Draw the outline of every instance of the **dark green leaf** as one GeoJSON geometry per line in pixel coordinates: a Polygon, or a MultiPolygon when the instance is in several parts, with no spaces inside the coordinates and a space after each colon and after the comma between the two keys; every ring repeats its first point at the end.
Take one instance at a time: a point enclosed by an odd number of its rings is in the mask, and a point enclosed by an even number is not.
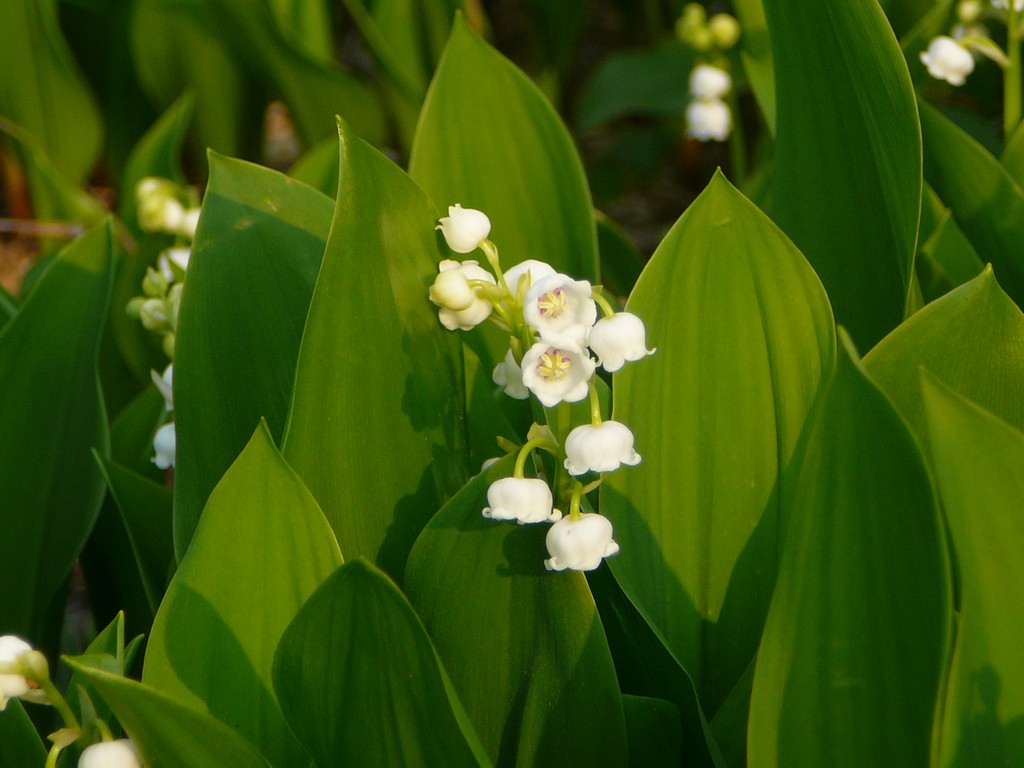
{"type": "Polygon", "coordinates": [[[0,743],[3,747],[0,751],[0,768],[42,768],[46,760],[47,750],[18,699],[7,703],[6,710],[0,712],[0,743]]]}
{"type": "Polygon", "coordinates": [[[662,766],[671,767],[680,766],[682,759],[682,740],[678,708],[670,702],[659,699],[624,695],[622,699],[630,747],[630,757],[629,764],[631,768],[641,768],[662,766]]]}
{"type": "Polygon", "coordinates": [[[309,599],[282,637],[274,665],[274,684],[287,719],[318,765],[450,767],[489,765],[420,620],[402,594],[384,574],[362,559],[339,568],[309,599]]]}

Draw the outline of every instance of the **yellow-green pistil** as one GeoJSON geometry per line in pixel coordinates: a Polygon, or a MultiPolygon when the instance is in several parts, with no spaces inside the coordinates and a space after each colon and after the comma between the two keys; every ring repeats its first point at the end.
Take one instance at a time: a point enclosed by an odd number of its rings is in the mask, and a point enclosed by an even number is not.
{"type": "Polygon", "coordinates": [[[537,305],[541,316],[558,318],[565,311],[567,304],[568,298],[564,289],[557,288],[543,295],[537,300],[537,305]]]}
{"type": "Polygon", "coordinates": [[[551,381],[559,381],[567,377],[572,366],[572,359],[561,350],[553,348],[550,348],[540,356],[537,370],[540,376],[546,380],[551,381]]]}

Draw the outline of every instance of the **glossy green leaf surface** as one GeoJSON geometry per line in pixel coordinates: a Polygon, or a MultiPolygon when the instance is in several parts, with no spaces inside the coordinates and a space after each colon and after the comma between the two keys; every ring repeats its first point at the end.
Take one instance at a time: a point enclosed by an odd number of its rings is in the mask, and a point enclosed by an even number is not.
{"type": "Polygon", "coordinates": [[[967,236],[983,261],[991,263],[1004,290],[1020,305],[1024,300],[1024,253],[1019,246],[1024,240],[1024,191],[998,161],[966,133],[926,103],[920,102],[921,123],[924,139],[924,166],[926,179],[950,210],[960,227],[967,236]]]}
{"type": "Polygon", "coordinates": [[[457,19],[427,95],[410,158],[409,173],[443,211],[455,203],[485,211],[492,223],[491,238],[500,250],[505,269],[528,258],[541,259],[580,280],[597,278],[596,237],[589,192],[581,163],[567,129],[536,86],[520,71],[477,36],[460,15],[457,19]]]}
{"type": "Polygon", "coordinates": [[[887,395],[922,443],[927,433],[918,369],[923,367],[940,382],[991,411],[1018,428],[1024,428],[1024,395],[1021,391],[1021,382],[1024,377],[1024,314],[1001,289],[991,269],[987,268],[981,275],[923,308],[885,338],[864,359],[864,366],[871,378],[887,395]]]}
{"type": "Polygon", "coordinates": [[[1024,185],[1024,124],[1022,122],[1007,141],[1000,159],[1001,163],[1018,185],[1024,185]]]}
{"type": "Polygon", "coordinates": [[[0,744],[4,745],[0,752],[0,768],[42,768],[46,760],[47,752],[31,721],[18,700],[8,702],[6,709],[0,713],[0,744]]]}
{"type": "Polygon", "coordinates": [[[436,211],[428,198],[396,165],[340,125],[340,187],[334,218],[303,336],[284,451],[289,462],[303,478],[325,513],[347,558],[365,557],[398,578],[413,540],[439,506],[462,482],[465,458],[463,400],[457,338],[441,326],[426,293],[436,271],[436,211]]]}
{"type": "Polygon", "coordinates": [[[383,573],[362,559],[340,567],[310,598],[283,635],[274,664],[274,685],[290,724],[319,766],[343,765],[439,768],[489,765],[419,618],[400,591],[383,573]]]}
{"type": "Polygon", "coordinates": [[[844,332],[836,368],[795,456],[791,484],[783,491],[788,517],[777,582],[757,659],[750,709],[747,763],[751,767],[928,766],[934,714],[946,665],[952,613],[950,570],[944,536],[926,469],[916,443],[888,401],[867,379],[844,332]]]}
{"type": "Polygon", "coordinates": [[[236,728],[277,768],[308,768],[309,758],[288,727],[274,697],[271,676],[273,656],[279,638],[309,596],[343,561],[329,526],[309,492],[279,454],[265,424],[260,424],[243,452],[211,494],[191,547],[181,562],[155,620],[146,655],[143,682],[236,728]]]}
{"type": "Polygon", "coordinates": [[[779,482],[822,378],[831,369],[834,340],[830,307],[816,275],[785,235],[719,173],[669,232],[640,277],[626,308],[646,321],[648,345],[658,352],[615,373],[613,418],[631,426],[643,462],[608,476],[601,490],[601,510],[612,518],[622,550],[610,563],[620,585],[696,683],[705,711],[712,715],[747,667],[755,651],[772,590],[778,548],[779,482]]]}
{"type": "Polygon", "coordinates": [[[277,172],[237,160],[211,155],[211,180],[204,202],[202,218],[193,249],[179,316],[174,388],[178,454],[175,483],[175,551],[181,559],[210,491],[247,442],[263,417],[277,440],[283,433],[292,391],[299,346],[330,223],[331,201],[320,193],[277,172]]]}
{"type": "Polygon", "coordinates": [[[18,314],[4,326],[0,339],[0,431],[0,512],[4,533],[0,546],[0,583],[20,586],[7,591],[0,605],[0,624],[6,632],[33,637],[42,613],[68,575],[97,517],[105,486],[89,451],[108,452],[108,429],[99,386],[96,359],[110,292],[112,259],[109,227],[102,224],[67,246],[51,264],[25,300],[18,314]]]}
{"type": "Polygon", "coordinates": [[[151,687],[113,674],[98,664],[88,664],[84,660],[65,659],[66,663],[92,685],[110,706],[139,751],[148,768],[268,768],[268,764],[253,747],[231,727],[170,697],[151,687]]]}
{"type": "Polygon", "coordinates": [[[981,768],[985,766],[1021,764],[1024,760],[1024,664],[1020,653],[1024,632],[1017,618],[1024,614],[1024,600],[1018,586],[1024,579],[1024,521],[1020,514],[1020,501],[1024,496],[1024,435],[925,375],[923,385],[932,457],[956,556],[960,600],[955,647],[943,717],[940,760],[935,764],[950,768],[981,768]]]}
{"type": "Polygon", "coordinates": [[[774,57],[777,92],[777,124],[772,216],[813,265],[830,297],[837,321],[848,327],[855,342],[867,349],[902,320],[910,285],[921,196],[921,142],[913,91],[902,53],[882,11],[874,0],[773,0],[765,4],[774,57]]]}
{"type": "Polygon", "coordinates": [[[429,633],[488,755],[496,766],[577,765],[626,766],[628,761],[626,735],[618,687],[607,642],[585,578],[576,572],[549,573],[544,569],[546,525],[506,525],[482,517],[488,483],[511,474],[513,458],[507,457],[474,479],[433,518],[413,547],[406,574],[406,591],[429,633]],[[566,713],[572,713],[572,727],[568,727],[566,713]]]}

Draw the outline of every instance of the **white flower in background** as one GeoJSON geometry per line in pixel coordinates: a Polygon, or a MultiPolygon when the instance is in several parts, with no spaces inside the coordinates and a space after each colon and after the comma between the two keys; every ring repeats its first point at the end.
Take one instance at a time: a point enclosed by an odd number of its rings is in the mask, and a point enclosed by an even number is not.
{"type": "Polygon", "coordinates": [[[142,326],[148,330],[158,332],[164,330],[169,323],[166,301],[160,298],[152,298],[144,301],[141,306],[139,315],[142,326]]]}
{"type": "Polygon", "coordinates": [[[491,484],[487,491],[488,506],[482,510],[483,517],[499,520],[517,520],[520,524],[558,521],[562,516],[562,512],[553,509],[552,493],[546,482],[537,478],[523,478],[510,477],[500,479],[491,484]]]}
{"type": "Polygon", "coordinates": [[[556,273],[555,269],[547,263],[532,259],[528,259],[510,268],[504,272],[504,278],[510,291],[516,293],[522,275],[529,274],[529,286],[543,278],[556,273]]]}
{"type": "Polygon", "coordinates": [[[542,278],[533,284],[526,294],[523,308],[524,318],[529,326],[538,333],[541,339],[550,344],[573,344],[582,348],[586,346],[588,334],[597,317],[597,306],[592,297],[592,285],[587,281],[577,281],[563,274],[556,273],[542,278]]]}
{"type": "Polygon", "coordinates": [[[580,349],[572,345],[556,346],[541,342],[533,345],[525,354],[522,361],[522,375],[523,383],[538,399],[544,406],[551,407],[560,402],[576,402],[588,397],[588,382],[595,370],[595,363],[580,349]]]}
{"type": "Polygon", "coordinates": [[[495,277],[475,261],[442,260],[439,265],[440,272],[430,289],[429,298],[434,304],[439,306],[439,320],[449,330],[469,330],[483,322],[490,316],[493,306],[489,301],[480,297],[468,281],[475,280],[495,284],[495,277]]]}
{"type": "Polygon", "coordinates": [[[160,273],[169,284],[182,279],[188,267],[192,249],[185,247],[165,249],[158,257],[157,266],[160,273]]]}
{"type": "Polygon", "coordinates": [[[528,399],[529,391],[523,383],[522,368],[516,362],[511,349],[506,352],[505,359],[495,367],[492,373],[492,379],[494,383],[502,387],[505,394],[515,399],[522,400],[528,399]]]}
{"type": "MultiPolygon", "coordinates": [[[[0,711],[5,710],[8,700],[23,696],[33,688],[28,679],[18,674],[0,672],[0,711]]],[[[0,665],[17,665],[23,655],[32,651],[32,647],[25,641],[13,635],[0,636],[0,665]]]]}
{"type": "Polygon", "coordinates": [[[448,207],[449,215],[440,219],[436,229],[441,229],[443,235],[449,248],[456,253],[469,253],[479,247],[482,241],[486,239],[490,232],[491,225],[487,216],[479,210],[471,209],[463,209],[459,203],[448,207]]]}
{"type": "Polygon", "coordinates": [[[141,768],[141,762],[137,750],[130,739],[122,739],[115,741],[108,741],[92,744],[83,751],[79,759],[78,768],[141,768]]]}
{"type": "MultiPolygon", "coordinates": [[[[1000,9],[1008,9],[1008,4],[1006,0],[992,0],[992,7],[1000,9]]],[[[1017,12],[1024,11],[1024,0],[1015,0],[1014,4],[1014,8],[1017,12]]]]}
{"type": "Polygon", "coordinates": [[[190,240],[194,239],[202,209],[197,207],[184,211],[177,233],[190,240]]]}
{"type": "Polygon", "coordinates": [[[173,364],[168,364],[162,375],[157,373],[155,370],[151,370],[151,379],[165,400],[165,408],[168,412],[173,410],[173,364]]]}
{"type": "Polygon", "coordinates": [[[174,421],[160,427],[155,434],[153,441],[155,455],[151,460],[159,469],[164,470],[175,466],[176,448],[176,434],[174,421]]]}
{"type": "Polygon", "coordinates": [[[926,66],[930,75],[938,79],[944,80],[955,86],[964,84],[966,77],[974,70],[974,59],[970,52],[949,36],[938,36],[930,42],[927,51],[921,52],[920,59],[926,66]]]}
{"type": "Polygon", "coordinates": [[[566,460],[563,465],[571,475],[581,475],[589,471],[600,473],[614,471],[624,464],[631,466],[638,464],[642,458],[634,449],[634,435],[624,424],[614,421],[605,421],[596,425],[582,425],[573,429],[566,438],[565,445],[566,460]]]}
{"type": "Polygon", "coordinates": [[[613,527],[608,519],[597,513],[584,513],[576,519],[566,517],[555,523],[546,535],[546,545],[551,558],[545,561],[545,569],[559,571],[569,569],[580,571],[596,570],[603,558],[616,554],[619,550],[619,545],[612,539],[613,527]]]}
{"type": "Polygon", "coordinates": [[[648,350],[646,346],[646,333],[643,321],[633,313],[620,312],[609,317],[605,317],[597,321],[590,332],[588,344],[598,358],[600,364],[609,372],[618,371],[628,361],[635,361],[654,353],[657,348],[648,350]]]}
{"type": "Polygon", "coordinates": [[[732,79],[728,72],[720,68],[704,64],[695,67],[692,71],[689,78],[689,86],[690,92],[696,99],[720,99],[728,93],[732,86],[732,79]]]}
{"type": "Polygon", "coordinates": [[[698,99],[690,102],[686,110],[687,136],[703,141],[715,140],[720,141],[725,141],[731,130],[731,111],[725,103],[716,99],[698,99]]]}

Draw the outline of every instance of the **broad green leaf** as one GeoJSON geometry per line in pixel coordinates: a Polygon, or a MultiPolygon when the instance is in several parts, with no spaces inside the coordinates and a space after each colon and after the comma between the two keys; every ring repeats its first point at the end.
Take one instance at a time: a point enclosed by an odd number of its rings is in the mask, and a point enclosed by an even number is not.
{"type": "Polygon", "coordinates": [[[148,686],[113,674],[95,662],[65,658],[66,663],[93,686],[112,709],[139,751],[148,768],[268,768],[269,764],[235,729],[148,686]]]}
{"type": "Polygon", "coordinates": [[[1000,161],[1006,170],[1018,185],[1024,185],[1024,123],[1021,123],[1006,142],[1000,161]]]}
{"type": "Polygon", "coordinates": [[[674,768],[682,763],[682,735],[679,723],[679,713],[677,707],[670,702],[659,699],[624,695],[622,701],[629,739],[630,759],[629,765],[634,768],[665,766],[674,768]]]}
{"type": "Polygon", "coordinates": [[[1024,666],[1020,651],[1024,636],[1018,617],[1024,614],[1024,601],[1018,586],[1024,579],[1024,521],[1020,514],[1020,501],[1024,496],[1024,435],[924,374],[923,387],[932,457],[956,557],[960,601],[955,646],[941,727],[942,741],[938,765],[951,768],[976,768],[1024,764],[1024,666]]]}
{"type": "Polygon", "coordinates": [[[409,558],[405,589],[431,637],[487,753],[496,766],[577,765],[626,766],[628,759],[622,705],[608,644],[584,576],[574,572],[550,573],[544,570],[546,525],[508,525],[482,518],[488,483],[511,474],[513,458],[507,457],[474,479],[436,514],[417,541],[409,558]]]}
{"type": "Polygon", "coordinates": [[[933,232],[922,245],[915,265],[925,299],[931,301],[976,277],[985,268],[976,252],[950,213],[946,211],[933,232]],[[931,274],[925,275],[925,269],[929,270],[931,274]],[[924,283],[927,275],[929,282],[924,283]]]}
{"type": "Polygon", "coordinates": [[[775,63],[778,110],[772,216],[811,263],[828,292],[837,321],[846,326],[857,343],[868,348],[903,319],[911,278],[921,197],[921,141],[913,90],[901,51],[884,15],[875,0],[773,0],[765,4],[775,63]]]}
{"type": "Polygon", "coordinates": [[[1024,256],[1019,245],[1024,241],[1024,191],[996,159],[971,137],[922,100],[920,104],[921,125],[924,137],[924,166],[927,180],[950,210],[982,260],[991,263],[1002,286],[1019,305],[1024,301],[1024,256]]]}
{"type": "MultiPolygon", "coordinates": [[[[56,0],[7,0],[0,11],[0,69],[4,74],[0,86],[0,113],[18,124],[41,141],[44,150],[64,176],[77,185],[87,176],[97,159],[102,138],[102,123],[97,107],[68,49],[60,30],[56,0]]],[[[29,166],[29,184],[35,188],[34,170],[29,166]]]]}
{"type": "Polygon", "coordinates": [[[0,743],[3,747],[0,751],[0,768],[43,768],[47,755],[47,750],[36,731],[34,726],[18,700],[11,700],[7,705],[5,710],[0,712],[0,743]]]}
{"type": "Polygon", "coordinates": [[[1024,371],[1024,315],[1001,289],[991,269],[987,267],[981,275],[925,307],[892,332],[864,357],[864,366],[874,382],[886,393],[916,436],[923,442],[926,436],[924,407],[919,381],[919,368],[924,367],[942,383],[986,408],[1017,428],[1024,428],[1024,398],[1020,386],[1024,371]]]}
{"type": "Polygon", "coordinates": [[[330,223],[331,200],[302,184],[270,169],[210,154],[211,178],[204,202],[202,218],[193,249],[180,310],[175,358],[175,418],[178,446],[175,483],[175,552],[181,560],[207,498],[221,476],[247,443],[261,418],[265,418],[275,439],[281,439],[289,406],[300,342],[330,223]]]}
{"type": "Polygon", "coordinates": [[[364,560],[356,560],[338,569],[307,602],[283,635],[274,663],[274,686],[288,721],[318,765],[445,767],[489,765],[421,622],[403,595],[383,573],[364,560]]]}
{"type": "Polygon", "coordinates": [[[774,70],[770,38],[762,0],[734,0],[733,5],[735,14],[741,25],[742,32],[740,57],[752,90],[762,112],[768,130],[774,136],[776,121],[776,104],[774,70]]]}
{"type": "Polygon", "coordinates": [[[106,315],[111,283],[110,226],[104,223],[68,245],[50,265],[25,300],[18,314],[4,326],[0,339],[0,483],[0,519],[4,520],[0,559],[0,583],[9,585],[0,604],[0,626],[6,632],[32,637],[46,607],[67,578],[96,518],[104,493],[104,484],[89,452],[94,447],[104,454],[108,451],[108,429],[99,386],[96,363],[99,341],[106,315]]]}
{"type": "Polygon", "coordinates": [[[428,198],[396,165],[354,135],[349,127],[340,123],[340,188],[330,235],[302,339],[284,452],[287,459],[307,484],[333,527],[346,558],[366,557],[398,578],[413,540],[442,501],[458,487],[466,469],[461,365],[457,338],[441,326],[426,293],[436,271],[436,210],[428,198]]]}
{"type": "Polygon", "coordinates": [[[294,46],[316,61],[325,62],[330,61],[333,55],[331,19],[327,3],[323,0],[269,0],[269,6],[279,27],[288,41],[294,46]]]}
{"type": "Polygon", "coordinates": [[[529,258],[540,259],[581,280],[597,278],[596,237],[589,192],[581,163],[568,132],[544,96],[526,76],[479,38],[459,15],[428,92],[414,142],[409,173],[442,209],[457,203],[484,211],[493,223],[491,238],[500,250],[504,268],[529,258]]]}
{"type": "Polygon", "coordinates": [[[329,526],[311,495],[278,453],[266,424],[260,423],[247,446],[211,494],[189,550],[181,562],[155,620],[146,655],[143,682],[236,728],[277,768],[308,768],[309,758],[290,731],[274,697],[271,673],[276,643],[308,597],[343,561],[329,526]]]}
{"type": "Polygon", "coordinates": [[[916,443],[888,401],[867,379],[844,332],[842,341],[835,372],[812,417],[792,465],[792,483],[783,490],[788,519],[776,587],[757,658],[750,711],[747,763],[751,767],[928,766],[933,719],[946,665],[952,614],[950,571],[945,539],[925,466],[916,443]]]}
{"type": "Polygon", "coordinates": [[[828,301],[815,274],[786,236],[719,173],[666,236],[639,279],[626,308],[646,321],[648,346],[658,348],[655,355],[631,364],[614,375],[614,418],[632,428],[643,463],[608,476],[601,490],[601,510],[612,518],[622,551],[610,564],[624,591],[661,636],[697,686],[704,709],[711,717],[746,669],[755,651],[772,591],[778,546],[780,475],[789,460],[811,403],[832,366],[834,334],[828,301]]]}

